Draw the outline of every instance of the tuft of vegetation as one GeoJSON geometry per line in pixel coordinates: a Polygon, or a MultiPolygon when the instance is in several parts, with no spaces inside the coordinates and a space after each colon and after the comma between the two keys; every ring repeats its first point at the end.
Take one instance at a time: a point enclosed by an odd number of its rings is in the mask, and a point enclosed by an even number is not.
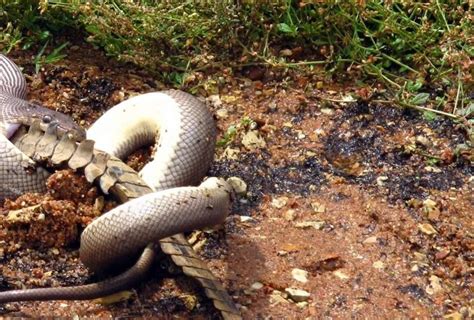
{"type": "Polygon", "coordinates": [[[138,2],[109,0],[94,2],[52,0],[48,1],[5,1],[0,11],[0,49],[7,52],[13,48],[42,48],[53,43],[56,37],[67,34],[67,30],[104,49],[107,54],[123,61],[132,62],[153,71],[164,80],[177,86],[185,86],[199,81],[198,72],[208,69],[237,69],[258,65],[267,68],[295,69],[303,73],[320,72],[321,68],[328,74],[340,80],[356,80],[365,83],[375,80],[384,84],[393,94],[394,99],[386,102],[454,118],[472,118],[473,103],[469,96],[472,92],[473,26],[472,2],[459,0],[405,1],[256,1],[142,1],[138,2]]]}

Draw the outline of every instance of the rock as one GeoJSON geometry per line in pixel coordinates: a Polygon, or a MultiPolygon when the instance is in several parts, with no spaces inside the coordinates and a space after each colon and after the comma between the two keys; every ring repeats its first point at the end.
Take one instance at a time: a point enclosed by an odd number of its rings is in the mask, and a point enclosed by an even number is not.
{"type": "Polygon", "coordinates": [[[28,207],[23,208],[16,210],[10,210],[7,215],[5,221],[7,223],[10,225],[25,224],[31,223],[32,222],[36,220],[44,220],[44,216],[42,219],[38,219],[38,216],[42,209],[40,204],[36,205],[35,205],[28,207]]]}
{"type": "Polygon", "coordinates": [[[341,271],[339,270],[337,270],[332,273],[338,278],[342,280],[346,280],[350,278],[350,277],[341,271]]]}
{"type": "Polygon", "coordinates": [[[375,268],[380,270],[385,268],[385,264],[381,261],[375,261],[372,266],[375,268]]]}
{"type": "Polygon", "coordinates": [[[237,177],[231,177],[227,179],[227,181],[232,187],[236,194],[241,195],[245,194],[247,191],[247,184],[241,178],[237,177]]]}
{"type": "Polygon", "coordinates": [[[304,270],[296,268],[293,268],[291,272],[293,279],[300,282],[305,283],[308,281],[308,272],[304,270]]]}
{"type": "Polygon", "coordinates": [[[218,119],[226,119],[228,116],[228,110],[224,108],[221,108],[216,111],[216,115],[218,119]]]}
{"type": "Polygon", "coordinates": [[[308,302],[304,301],[296,303],[297,306],[302,309],[307,307],[308,306],[308,302]]]}
{"type": "Polygon", "coordinates": [[[284,219],[287,221],[291,221],[295,220],[296,216],[295,211],[294,209],[290,209],[286,211],[283,215],[284,219]]]}
{"type": "Polygon", "coordinates": [[[222,103],[220,96],[216,94],[212,95],[210,95],[207,99],[212,106],[219,107],[223,104],[222,103]]]}
{"type": "Polygon", "coordinates": [[[182,295],[179,297],[185,306],[188,311],[192,311],[197,306],[198,300],[196,296],[192,295],[184,294],[186,295],[182,295]]]}
{"type": "Polygon", "coordinates": [[[334,113],[334,109],[328,108],[323,108],[319,111],[322,111],[320,112],[326,115],[333,115],[334,113]]]}
{"type": "Polygon", "coordinates": [[[441,279],[434,275],[433,275],[429,278],[430,280],[430,284],[426,287],[425,291],[430,295],[432,295],[443,292],[444,290],[441,285],[441,279]]]}
{"type": "Polygon", "coordinates": [[[437,232],[431,224],[427,223],[422,223],[424,224],[418,224],[418,229],[422,232],[428,235],[432,235],[437,234],[437,232]]]}
{"type": "Polygon", "coordinates": [[[285,291],[293,301],[297,302],[301,302],[306,301],[309,299],[310,295],[310,293],[304,290],[295,288],[286,288],[285,291]]]}
{"type": "Polygon", "coordinates": [[[288,201],[288,197],[281,197],[277,198],[273,198],[271,203],[272,207],[274,207],[280,209],[284,207],[287,203],[288,201]]]}
{"type": "Polygon", "coordinates": [[[291,49],[282,49],[280,52],[280,56],[288,57],[293,55],[293,53],[291,49]]]}
{"type": "Polygon", "coordinates": [[[426,147],[429,147],[431,144],[430,140],[427,137],[419,135],[420,136],[417,136],[415,140],[417,143],[426,147]]]}
{"type": "Polygon", "coordinates": [[[278,291],[279,290],[275,290],[271,293],[270,298],[270,304],[273,306],[280,304],[289,304],[289,301],[287,300],[282,296],[282,292],[278,291]]]}
{"type": "Polygon", "coordinates": [[[326,210],[326,208],[324,204],[320,204],[319,202],[313,202],[312,204],[311,202],[311,207],[312,207],[314,212],[317,213],[324,213],[326,210]]]}
{"type": "Polygon", "coordinates": [[[295,224],[295,227],[299,228],[303,228],[303,229],[312,227],[313,228],[317,229],[315,230],[320,230],[324,227],[325,223],[325,221],[302,221],[304,222],[299,222],[295,224]]]}
{"type": "Polygon", "coordinates": [[[240,150],[238,149],[227,147],[224,151],[221,157],[219,158],[233,160],[238,160],[238,155],[240,154],[240,150]]]}
{"type": "Polygon", "coordinates": [[[443,316],[444,319],[449,320],[462,320],[463,318],[462,314],[458,312],[452,312],[454,313],[447,314],[443,316]]]}
{"type": "Polygon", "coordinates": [[[242,137],[242,143],[248,150],[252,151],[256,149],[266,148],[266,142],[256,130],[252,130],[248,132],[242,137]]]}
{"type": "Polygon", "coordinates": [[[240,221],[243,222],[252,222],[255,220],[251,217],[247,216],[240,216],[240,221]]]}
{"type": "Polygon", "coordinates": [[[377,176],[376,182],[378,186],[384,186],[386,180],[387,181],[389,178],[386,176],[379,176],[378,178],[377,176]]]}
{"type": "Polygon", "coordinates": [[[375,236],[370,237],[366,238],[363,242],[363,244],[373,244],[377,243],[377,237],[375,236]]]}
{"type": "Polygon", "coordinates": [[[261,290],[259,289],[263,288],[264,285],[260,282],[254,282],[251,286],[250,288],[253,290],[261,290]]]}

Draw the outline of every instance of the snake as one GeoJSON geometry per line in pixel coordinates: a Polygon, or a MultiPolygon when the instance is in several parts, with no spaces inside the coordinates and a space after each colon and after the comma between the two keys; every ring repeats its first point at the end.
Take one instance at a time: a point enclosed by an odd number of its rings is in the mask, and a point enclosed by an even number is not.
{"type": "Polygon", "coordinates": [[[206,105],[190,94],[177,90],[140,94],[122,102],[108,110],[86,131],[74,122],[70,117],[27,100],[27,85],[21,70],[6,56],[0,54],[0,141],[0,200],[29,192],[44,192],[46,180],[54,169],[64,167],[82,171],[88,181],[97,183],[103,192],[115,196],[122,204],[95,219],[82,233],[79,254],[82,263],[93,272],[104,274],[118,266],[128,267],[125,272],[100,282],[79,286],[0,291],[0,303],[16,301],[47,300],[84,300],[103,296],[128,288],[144,278],[159,250],[169,255],[176,265],[180,266],[185,274],[196,279],[225,319],[241,319],[240,312],[224,288],[188,243],[182,233],[222,223],[228,215],[233,195],[232,187],[222,178],[210,177],[201,182],[213,160],[216,137],[216,129],[213,117],[206,105]],[[121,160],[137,149],[154,143],[155,155],[138,174],[121,160]],[[23,127],[29,128],[28,132],[20,131],[23,127]]]}

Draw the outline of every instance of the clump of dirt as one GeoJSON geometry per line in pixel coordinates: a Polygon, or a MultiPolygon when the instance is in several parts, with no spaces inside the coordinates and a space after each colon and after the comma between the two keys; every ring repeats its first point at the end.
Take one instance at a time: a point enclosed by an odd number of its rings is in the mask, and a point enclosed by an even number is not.
{"type": "Polygon", "coordinates": [[[26,194],[19,197],[15,201],[6,200],[2,209],[0,219],[1,234],[0,241],[6,244],[2,249],[3,254],[13,253],[23,248],[64,248],[77,243],[79,228],[84,226],[94,218],[100,215],[103,208],[95,204],[99,196],[96,187],[92,187],[83,176],[75,175],[70,169],[54,173],[47,181],[48,192],[44,195],[32,194],[26,194]]]}

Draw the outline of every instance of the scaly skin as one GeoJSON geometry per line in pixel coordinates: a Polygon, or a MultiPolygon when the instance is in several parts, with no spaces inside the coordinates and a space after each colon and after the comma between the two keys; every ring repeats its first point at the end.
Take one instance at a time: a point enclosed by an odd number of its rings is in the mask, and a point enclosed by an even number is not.
{"type": "MultiPolygon", "coordinates": [[[[172,256],[174,262],[183,268],[184,273],[193,277],[203,285],[205,292],[226,319],[240,319],[239,311],[218,281],[208,270],[206,265],[195,255],[183,235],[171,235],[222,222],[229,211],[231,189],[224,180],[215,178],[208,179],[198,187],[169,188],[194,184],[202,179],[213,158],[215,138],[215,129],[212,117],[206,107],[191,95],[178,91],[151,93],[130,99],[120,104],[104,115],[89,131],[88,136],[96,141],[100,149],[106,149],[111,155],[99,150],[94,150],[94,141],[84,139],[79,145],[75,141],[81,134],[64,134],[64,127],[53,123],[46,126],[44,121],[32,123],[29,134],[17,138],[17,149],[5,139],[0,140],[0,146],[25,159],[32,157],[36,162],[46,161],[54,167],[67,166],[74,169],[83,170],[88,180],[97,182],[105,193],[111,193],[126,203],[105,214],[87,227],[82,236],[80,254],[84,263],[95,271],[104,271],[112,265],[119,264],[142,251],[142,255],[135,265],[124,274],[100,283],[78,287],[18,290],[0,293],[0,302],[27,300],[73,299],[89,299],[113,292],[129,286],[143,277],[153,258],[158,240],[162,251],[172,256]],[[159,133],[156,151],[159,157],[146,166],[141,174],[148,181],[143,181],[135,172],[113,156],[124,156],[139,146],[151,142],[159,133]],[[160,192],[143,195],[152,192],[148,184],[160,192]]],[[[0,180],[3,166],[12,166],[13,159],[0,155],[0,180]]],[[[42,177],[41,173],[23,174],[34,184],[39,180],[30,177],[42,177]]],[[[5,89],[3,94],[10,94],[14,91],[5,89]]]]}

